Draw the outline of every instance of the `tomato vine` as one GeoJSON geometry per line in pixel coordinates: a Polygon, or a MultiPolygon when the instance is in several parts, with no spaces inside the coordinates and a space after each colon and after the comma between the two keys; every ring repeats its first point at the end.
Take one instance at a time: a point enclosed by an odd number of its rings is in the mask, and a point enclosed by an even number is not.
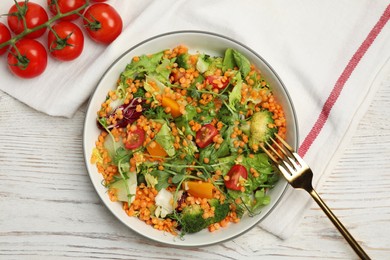
{"type": "MultiPolygon", "coordinates": [[[[27,78],[32,75],[23,75],[34,58],[19,50],[22,46],[21,42],[27,44],[27,42],[40,49],[43,56],[47,55],[47,51],[55,58],[59,60],[66,61],[72,60],[78,57],[83,49],[84,41],[84,35],[78,26],[84,27],[84,31],[88,33],[89,37],[96,42],[105,44],[109,44],[117,38],[122,30],[122,19],[114,8],[108,4],[104,3],[93,3],[89,0],[81,0],[74,2],[68,2],[65,0],[48,0],[46,9],[40,5],[28,0],[18,1],[14,0],[14,4],[7,14],[1,16],[7,16],[8,27],[4,24],[0,22],[0,55],[8,52],[8,67],[15,75],[27,78]],[[41,43],[34,39],[42,36],[48,29],[48,39],[47,47],[42,52],[41,43]],[[98,13],[104,13],[104,16],[98,14],[96,20],[90,22],[91,13],[95,14],[97,9],[98,13]],[[84,19],[80,25],[74,24],[72,20],[79,18],[84,19]],[[97,23],[101,26],[91,33],[91,28],[97,23]],[[113,33],[112,27],[108,27],[108,23],[115,24],[115,35],[113,33]],[[33,41],[21,41],[29,38],[33,41]],[[18,73],[15,73],[15,67],[18,67],[18,73]],[[47,8],[51,14],[49,17],[47,8]],[[33,21],[41,20],[37,23],[33,21]]],[[[28,49],[24,45],[22,49],[28,49]]]]}
{"type": "MultiPolygon", "coordinates": [[[[55,3],[57,10],[57,14],[52,17],[46,22],[36,27],[32,28],[28,28],[26,25],[25,15],[21,15],[22,20],[24,25],[24,29],[21,33],[16,35],[9,40],[5,42],[0,44],[0,48],[11,45],[12,46],[14,46],[16,42],[17,41],[29,34],[39,30],[43,28],[48,28],[55,22],[60,19],[71,15],[76,14],[90,5],[90,2],[87,0],[85,4],[79,8],[76,9],[72,11],[64,13],[61,13],[57,1],[55,1],[55,3]]],[[[15,4],[19,7],[18,1],[14,0],[15,4]]],[[[26,4],[30,1],[29,0],[25,0],[25,4],[26,4]]],[[[10,15],[12,14],[6,14],[8,15],[6,16],[10,15]]],[[[24,12],[26,11],[21,11],[24,12]]]]}

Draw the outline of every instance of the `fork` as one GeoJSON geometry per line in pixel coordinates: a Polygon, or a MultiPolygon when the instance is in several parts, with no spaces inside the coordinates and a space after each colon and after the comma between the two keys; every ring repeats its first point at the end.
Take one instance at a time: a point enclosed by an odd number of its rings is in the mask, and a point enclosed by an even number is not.
{"type": "Polygon", "coordinates": [[[315,190],[312,185],[313,173],[309,166],[304,161],[285,140],[282,139],[279,135],[275,134],[276,139],[270,138],[271,142],[267,142],[259,145],[265,153],[270,157],[289,184],[296,189],[305,189],[312,197],[340,232],[359,257],[362,259],[370,259],[370,258],[353,237],[328,207],[315,190]]]}

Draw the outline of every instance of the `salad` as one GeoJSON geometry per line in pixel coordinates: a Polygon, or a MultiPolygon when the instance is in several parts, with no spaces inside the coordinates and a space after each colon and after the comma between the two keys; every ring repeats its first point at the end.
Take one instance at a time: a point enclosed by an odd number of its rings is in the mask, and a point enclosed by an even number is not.
{"type": "Polygon", "coordinates": [[[130,216],[136,217],[157,229],[176,235],[195,233],[205,229],[213,231],[237,222],[245,215],[252,216],[259,213],[262,207],[271,201],[266,192],[273,187],[278,180],[278,175],[265,154],[259,148],[259,144],[266,141],[277,132],[283,139],[286,134],[286,123],[283,109],[274,98],[272,90],[258,69],[243,55],[235,49],[226,49],[223,57],[216,57],[201,53],[190,53],[186,46],[179,46],[156,53],[134,57],[119,76],[116,88],[109,91],[97,114],[97,125],[101,130],[91,157],[91,161],[102,175],[104,185],[111,200],[121,202],[124,211],[130,216]]]}

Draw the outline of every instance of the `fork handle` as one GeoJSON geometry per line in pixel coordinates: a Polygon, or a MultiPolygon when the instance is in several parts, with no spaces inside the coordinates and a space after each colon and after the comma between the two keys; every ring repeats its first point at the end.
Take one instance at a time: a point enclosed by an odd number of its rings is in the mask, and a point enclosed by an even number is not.
{"type": "Polygon", "coordinates": [[[318,194],[314,189],[312,189],[308,191],[308,192],[321,208],[336,227],[340,232],[349,244],[360,258],[366,260],[370,259],[370,258],[360,246],[350,233],[348,231],[338,219],[328,207],[318,194]]]}

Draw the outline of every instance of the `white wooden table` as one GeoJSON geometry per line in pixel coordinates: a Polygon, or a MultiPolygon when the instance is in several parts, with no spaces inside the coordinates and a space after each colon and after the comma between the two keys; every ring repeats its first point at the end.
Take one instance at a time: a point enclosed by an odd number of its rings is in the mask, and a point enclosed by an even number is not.
{"type": "MultiPolygon", "coordinates": [[[[309,259],[355,259],[356,255],[319,208],[313,204],[292,237],[283,241],[257,227],[236,239],[214,246],[191,249],[169,248],[139,236],[120,223],[102,204],[93,188],[84,165],[82,150],[82,129],[86,106],[81,107],[73,119],[51,117],[35,111],[0,91],[0,259],[85,259],[89,258],[108,259],[309,259]]],[[[332,173],[318,191],[334,212],[366,250],[373,259],[390,259],[390,76],[377,93],[369,109],[361,121],[357,130],[332,173]]]]}

